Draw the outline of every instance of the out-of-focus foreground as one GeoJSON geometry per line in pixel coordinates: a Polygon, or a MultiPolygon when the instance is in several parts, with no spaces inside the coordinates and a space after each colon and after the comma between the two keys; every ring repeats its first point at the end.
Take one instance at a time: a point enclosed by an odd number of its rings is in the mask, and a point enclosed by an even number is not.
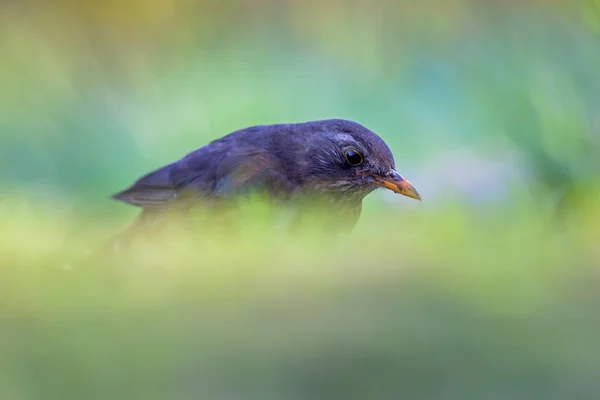
{"type": "Polygon", "coordinates": [[[0,2],[0,189],[0,399],[191,399],[458,399],[597,399],[600,392],[600,324],[599,303],[600,165],[600,2],[552,2],[430,1],[418,6],[409,1],[275,1],[199,2],[164,0],[150,2],[0,2]],[[270,212],[260,205],[250,204],[232,230],[200,226],[184,238],[173,233],[161,250],[148,245],[128,261],[115,263],[91,253],[128,224],[137,210],[107,199],[142,174],[235,129],[257,124],[302,121],[336,117],[356,120],[381,135],[394,150],[398,169],[414,183],[425,200],[421,204],[381,191],[367,198],[361,220],[350,238],[326,241],[317,231],[289,240],[271,232],[261,222],[270,212]]]}

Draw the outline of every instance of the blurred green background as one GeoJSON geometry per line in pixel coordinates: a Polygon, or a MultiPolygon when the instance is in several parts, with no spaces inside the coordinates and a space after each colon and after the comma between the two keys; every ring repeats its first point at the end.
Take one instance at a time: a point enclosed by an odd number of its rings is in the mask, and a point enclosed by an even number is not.
{"type": "Polygon", "coordinates": [[[595,399],[600,398],[599,236],[600,232],[600,1],[463,1],[270,0],[204,1],[181,0],[80,2],[58,1],[0,1],[0,399],[24,399],[595,399]],[[128,224],[138,211],[108,199],[141,175],[233,130],[257,124],[306,121],[340,117],[358,121],[384,137],[395,154],[398,170],[415,184],[424,200],[421,204],[385,192],[368,196],[360,223],[344,244],[327,245],[314,236],[296,244],[270,234],[250,217],[241,235],[214,237],[200,226],[195,238],[165,254],[147,249],[143,257],[115,269],[88,253],[128,224]]]}

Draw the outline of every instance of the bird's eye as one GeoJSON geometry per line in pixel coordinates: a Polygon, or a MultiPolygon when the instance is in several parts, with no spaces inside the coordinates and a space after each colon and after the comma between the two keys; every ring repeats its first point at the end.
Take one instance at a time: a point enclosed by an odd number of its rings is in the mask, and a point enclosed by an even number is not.
{"type": "Polygon", "coordinates": [[[352,149],[347,151],[346,152],[345,154],[347,163],[352,166],[358,166],[362,164],[363,162],[363,157],[360,153],[352,149]]]}

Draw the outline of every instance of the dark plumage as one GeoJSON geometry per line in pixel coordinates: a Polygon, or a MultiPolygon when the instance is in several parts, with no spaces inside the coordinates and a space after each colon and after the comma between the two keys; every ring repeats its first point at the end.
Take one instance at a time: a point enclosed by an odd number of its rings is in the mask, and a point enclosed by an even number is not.
{"type": "Polygon", "coordinates": [[[176,161],[144,176],[127,189],[113,196],[115,199],[143,208],[142,218],[170,209],[187,209],[198,204],[221,204],[240,195],[255,191],[265,194],[278,201],[297,203],[309,198],[323,201],[334,210],[344,210],[349,220],[346,225],[353,226],[359,217],[363,198],[377,188],[384,187],[398,193],[420,200],[420,196],[411,184],[395,171],[395,162],[390,149],[380,137],[361,125],[351,121],[334,119],[301,123],[257,126],[239,130],[214,141],[176,161]]]}

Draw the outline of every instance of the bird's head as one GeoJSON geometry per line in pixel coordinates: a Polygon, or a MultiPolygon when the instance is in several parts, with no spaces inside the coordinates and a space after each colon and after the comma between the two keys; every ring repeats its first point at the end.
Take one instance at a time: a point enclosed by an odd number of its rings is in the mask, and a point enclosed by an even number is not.
{"type": "Polygon", "coordinates": [[[391,151],[385,142],[377,135],[361,125],[352,121],[340,120],[313,121],[309,127],[304,127],[304,133],[302,141],[296,144],[301,150],[299,156],[300,164],[306,178],[304,185],[310,190],[343,199],[359,202],[372,191],[378,188],[385,188],[399,194],[415,199],[420,200],[420,196],[412,184],[396,171],[394,158],[391,151]]]}

